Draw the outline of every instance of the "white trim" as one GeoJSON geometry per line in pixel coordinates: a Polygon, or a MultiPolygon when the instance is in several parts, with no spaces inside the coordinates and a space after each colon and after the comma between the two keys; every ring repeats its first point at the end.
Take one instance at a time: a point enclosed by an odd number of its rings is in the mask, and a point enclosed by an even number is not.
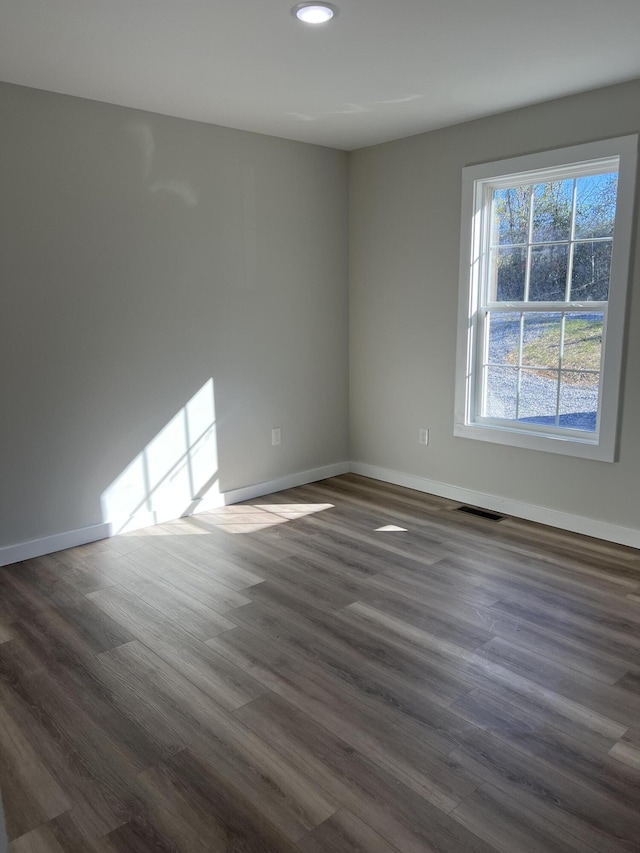
{"type": "Polygon", "coordinates": [[[487,509],[500,512],[516,517],[635,548],[640,548],[640,530],[628,528],[605,522],[543,507],[429,479],[359,462],[351,462],[350,471],[357,474],[419,491],[487,509]]]}
{"type": "Polygon", "coordinates": [[[273,480],[229,491],[224,493],[225,505],[246,501],[261,496],[315,482],[350,472],[350,463],[345,461],[289,475],[273,480]]]}
{"type": "Polygon", "coordinates": [[[637,153],[638,134],[632,134],[622,137],[609,138],[577,145],[543,151],[465,167],[462,174],[467,179],[473,172],[473,180],[484,180],[489,179],[504,180],[505,187],[509,185],[514,177],[518,177],[523,173],[539,171],[545,173],[556,167],[563,174],[573,165],[576,175],[584,174],[585,169],[592,174],[591,161],[613,159],[619,154],[633,154],[637,153]],[[497,163],[500,167],[496,173],[497,163]]]}
{"type": "Polygon", "coordinates": [[[558,453],[593,460],[609,462],[614,461],[606,450],[598,446],[597,442],[585,440],[576,437],[574,432],[567,431],[566,435],[528,431],[521,431],[498,424],[492,426],[487,423],[476,422],[476,423],[454,425],[454,437],[469,438],[527,449],[558,453]]]}
{"type": "MultiPolygon", "coordinates": [[[[113,526],[108,522],[80,529],[64,532],[18,544],[0,547],[0,566],[8,565],[114,536],[113,526]]],[[[346,473],[351,469],[347,461],[294,473],[277,479],[228,491],[216,497],[216,501],[203,507],[199,507],[193,512],[203,512],[215,505],[220,506],[236,503],[346,473]]],[[[135,522],[132,527],[127,526],[127,530],[140,528],[176,519],[161,517],[149,511],[135,517],[135,522]]]]}
{"type": "Polygon", "coordinates": [[[108,522],[88,527],[56,534],[18,544],[0,547],[0,566],[3,566],[93,542],[109,537],[111,533],[111,526],[108,522]]]}
{"type": "MultiPolygon", "coordinates": [[[[455,436],[609,462],[617,462],[618,417],[630,265],[638,141],[637,134],[467,167],[462,171],[462,196],[459,293],[454,425],[455,436]],[[476,415],[482,411],[477,398],[482,387],[477,377],[479,365],[478,347],[484,339],[477,327],[484,321],[478,315],[480,307],[491,310],[480,298],[480,289],[485,277],[488,218],[485,214],[487,188],[511,185],[516,179],[527,182],[538,173],[546,180],[553,173],[576,176],[611,167],[613,160],[618,161],[618,190],[608,306],[605,318],[597,434],[586,434],[584,438],[562,430],[552,434],[513,423],[492,425],[476,415]]],[[[558,303],[558,310],[569,310],[569,303],[558,303]]]]}
{"type": "MultiPolygon", "coordinates": [[[[461,487],[360,462],[342,462],[292,474],[273,480],[229,491],[222,495],[224,505],[232,504],[350,472],[378,480],[514,516],[539,523],[640,549],[640,531],[604,522],[461,487]]],[[[8,565],[114,536],[110,524],[105,523],[0,548],[0,566],[8,565]]]]}

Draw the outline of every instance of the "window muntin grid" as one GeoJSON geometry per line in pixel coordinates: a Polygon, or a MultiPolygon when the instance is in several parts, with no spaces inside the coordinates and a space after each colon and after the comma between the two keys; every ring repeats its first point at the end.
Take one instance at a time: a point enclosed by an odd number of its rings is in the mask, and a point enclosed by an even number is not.
{"type": "Polygon", "coordinates": [[[593,170],[515,182],[507,179],[484,186],[484,261],[477,318],[478,327],[474,410],[478,422],[543,433],[597,437],[600,418],[600,382],[616,204],[618,171],[616,158],[594,166],[593,170]],[[545,344],[556,352],[557,364],[536,363],[531,353],[529,329],[546,317],[545,344]],[[511,326],[512,347],[509,352],[510,364],[492,360],[492,330],[500,323],[511,326]],[[567,340],[575,347],[575,330],[582,322],[590,340],[590,356],[585,363],[572,363],[565,352],[567,340]]]}
{"type": "Polygon", "coordinates": [[[598,432],[599,395],[605,311],[509,311],[491,310],[484,313],[485,335],[481,366],[482,376],[478,409],[481,418],[487,421],[507,420],[536,430],[561,429],[581,434],[598,432]]]}
{"type": "MultiPolygon", "coordinates": [[[[617,462],[622,370],[634,216],[638,135],[626,136],[465,166],[462,172],[462,205],[454,429],[455,437],[609,462],[617,462]],[[482,418],[483,349],[490,317],[510,310],[516,312],[603,312],[603,338],[600,352],[601,366],[598,390],[597,433],[525,423],[507,418],[482,418]],[[586,240],[611,237],[610,230],[594,227],[594,217],[581,215],[582,202],[574,218],[573,268],[588,261],[588,267],[596,272],[588,279],[586,291],[573,289],[566,303],[566,288],[561,301],[524,300],[523,286],[516,298],[491,302],[487,299],[490,247],[500,243],[525,250],[525,267],[530,245],[528,222],[523,235],[492,240],[490,209],[494,190],[559,181],[603,175],[616,171],[619,177],[615,207],[615,237],[609,261],[610,242],[584,248],[586,240]],[[602,302],[602,292],[592,287],[610,266],[608,297],[602,302]]],[[[561,415],[570,411],[572,389],[561,387],[561,415]]],[[[570,245],[565,233],[543,235],[548,243],[570,245]]],[[[608,221],[600,210],[596,219],[608,221]]],[[[515,376],[515,372],[503,370],[504,375],[515,376]]],[[[585,381],[585,377],[572,377],[577,381],[585,381]]],[[[537,231],[535,240],[543,238],[537,231]]]]}
{"type": "Polygon", "coordinates": [[[557,180],[539,181],[507,187],[487,187],[487,204],[490,218],[486,302],[536,301],[543,302],[607,301],[617,193],[617,170],[610,171],[557,180]],[[590,281],[587,259],[589,247],[595,262],[590,281]]]}

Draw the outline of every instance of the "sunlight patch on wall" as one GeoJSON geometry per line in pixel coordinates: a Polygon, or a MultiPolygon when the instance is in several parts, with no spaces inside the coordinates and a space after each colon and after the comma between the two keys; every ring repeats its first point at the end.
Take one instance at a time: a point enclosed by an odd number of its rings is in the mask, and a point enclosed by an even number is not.
{"type": "Polygon", "coordinates": [[[223,502],[219,487],[214,387],[213,379],[209,379],[129,464],[104,492],[101,499],[104,522],[110,523],[114,534],[171,520],[182,516],[220,506],[223,502]]]}

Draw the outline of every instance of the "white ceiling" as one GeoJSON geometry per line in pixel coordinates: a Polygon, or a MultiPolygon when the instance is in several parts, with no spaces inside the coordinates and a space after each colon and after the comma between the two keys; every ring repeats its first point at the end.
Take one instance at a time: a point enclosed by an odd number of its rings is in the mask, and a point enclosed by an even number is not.
{"type": "Polygon", "coordinates": [[[640,0],[335,0],[341,11],[334,21],[320,28],[301,24],[290,15],[294,0],[0,0],[0,80],[202,121],[346,149],[352,149],[575,92],[640,77],[640,0]]]}

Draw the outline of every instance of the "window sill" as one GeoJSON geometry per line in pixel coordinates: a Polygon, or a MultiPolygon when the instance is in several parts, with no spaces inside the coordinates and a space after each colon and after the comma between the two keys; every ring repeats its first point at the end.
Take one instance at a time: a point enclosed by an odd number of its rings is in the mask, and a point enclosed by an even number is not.
{"type": "Polygon", "coordinates": [[[593,439],[580,439],[573,436],[564,436],[529,432],[498,426],[488,426],[481,424],[468,424],[456,423],[454,427],[454,436],[490,442],[503,445],[547,452],[606,462],[616,462],[614,444],[606,442],[602,438],[598,441],[593,439]]]}

